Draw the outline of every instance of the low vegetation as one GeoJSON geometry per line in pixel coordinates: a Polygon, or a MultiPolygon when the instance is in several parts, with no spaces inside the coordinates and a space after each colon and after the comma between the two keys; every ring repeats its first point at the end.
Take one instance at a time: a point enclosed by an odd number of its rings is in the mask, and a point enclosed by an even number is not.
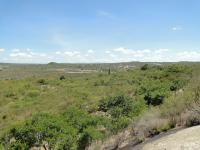
{"type": "MultiPolygon", "coordinates": [[[[200,102],[199,73],[200,64],[173,64],[159,65],[146,64],[133,70],[114,70],[110,67],[101,72],[96,72],[84,74],[76,74],[60,73],[37,76],[26,77],[21,79],[7,80],[0,80],[0,118],[1,116],[0,127],[1,145],[2,149],[27,149],[45,146],[51,149],[96,149],[103,149],[102,146],[106,146],[104,140],[109,141],[109,138],[118,135],[125,131],[129,131],[129,135],[138,141],[142,141],[147,137],[153,136],[177,126],[192,126],[200,123],[199,112],[200,102]],[[98,143],[102,144],[99,147],[98,143]]],[[[115,147],[120,146],[118,142],[114,141],[115,147]]],[[[59,64],[47,64],[53,66],[59,64]]],[[[119,137],[115,140],[119,141],[119,137]]]]}

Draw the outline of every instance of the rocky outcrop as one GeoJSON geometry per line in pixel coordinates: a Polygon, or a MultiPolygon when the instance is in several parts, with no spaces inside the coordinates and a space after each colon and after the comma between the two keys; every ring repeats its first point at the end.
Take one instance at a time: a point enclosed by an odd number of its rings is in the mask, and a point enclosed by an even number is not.
{"type": "Polygon", "coordinates": [[[135,147],[134,146],[132,147],[130,146],[123,149],[124,150],[200,150],[200,126],[195,126],[193,127],[181,130],[178,131],[171,134],[162,136],[158,138],[152,139],[146,143],[139,145],[135,147]]]}

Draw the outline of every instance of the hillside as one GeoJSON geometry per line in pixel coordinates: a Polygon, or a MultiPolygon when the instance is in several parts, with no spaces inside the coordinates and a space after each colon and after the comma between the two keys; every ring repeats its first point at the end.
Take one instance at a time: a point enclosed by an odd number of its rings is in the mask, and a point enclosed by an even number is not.
{"type": "MultiPolygon", "coordinates": [[[[109,138],[117,135],[124,130],[130,130],[131,137],[141,141],[148,137],[155,135],[173,128],[177,125],[185,125],[177,119],[181,114],[193,109],[193,104],[198,101],[198,79],[200,67],[198,63],[156,64],[149,64],[139,63],[133,68],[127,68],[127,64],[121,67],[122,64],[89,64],[85,65],[69,64],[56,64],[52,63],[47,65],[36,65],[2,64],[3,68],[0,74],[1,78],[0,83],[0,127],[1,145],[2,149],[18,148],[19,149],[29,149],[32,147],[38,147],[42,146],[46,143],[52,149],[95,149],[100,149],[96,143],[102,143],[101,145],[106,146],[105,141],[109,141],[109,138]],[[85,69],[90,71],[84,73],[85,69]],[[186,108],[191,105],[191,108],[186,108]]],[[[189,121],[190,117],[184,117],[188,126],[195,124],[193,120],[189,121]]],[[[107,144],[112,146],[112,142],[107,144]]]]}

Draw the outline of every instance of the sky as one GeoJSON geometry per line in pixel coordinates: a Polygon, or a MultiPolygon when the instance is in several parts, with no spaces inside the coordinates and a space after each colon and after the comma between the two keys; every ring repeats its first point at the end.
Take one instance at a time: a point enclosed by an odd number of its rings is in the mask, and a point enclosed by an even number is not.
{"type": "Polygon", "coordinates": [[[0,0],[0,62],[21,63],[46,63],[50,62],[69,63],[86,63],[109,62],[146,61],[150,62],[189,61],[200,61],[200,0],[0,0]]]}

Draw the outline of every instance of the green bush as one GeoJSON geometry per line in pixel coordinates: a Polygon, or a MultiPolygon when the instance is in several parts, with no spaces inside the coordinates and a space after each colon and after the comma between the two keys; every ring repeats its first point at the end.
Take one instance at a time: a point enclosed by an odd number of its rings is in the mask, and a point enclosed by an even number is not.
{"type": "Polygon", "coordinates": [[[179,64],[172,64],[174,65],[169,65],[166,69],[167,72],[176,73],[187,73],[191,72],[191,70],[188,66],[179,64]]]}
{"type": "Polygon", "coordinates": [[[46,85],[47,83],[48,82],[44,79],[40,79],[36,82],[42,85],[46,85]]]}
{"type": "Polygon", "coordinates": [[[128,117],[122,116],[121,117],[115,118],[112,120],[112,125],[111,130],[113,133],[117,133],[118,131],[127,127],[129,126],[127,125],[129,125],[131,121],[128,117]]]}
{"type": "Polygon", "coordinates": [[[16,93],[10,90],[5,92],[5,97],[9,98],[10,97],[16,97],[16,93]]]}
{"type": "Polygon", "coordinates": [[[20,148],[25,149],[29,149],[35,145],[41,145],[44,141],[48,142],[50,148],[53,149],[58,146],[62,149],[65,147],[67,149],[76,149],[77,145],[77,130],[65,122],[64,123],[63,119],[57,116],[53,116],[45,114],[39,114],[41,115],[36,115],[31,119],[20,125],[11,129],[10,130],[9,132],[2,140],[5,145],[9,145],[10,148],[16,149],[20,148]],[[10,143],[11,139],[14,139],[14,141],[10,143]]]}
{"type": "Polygon", "coordinates": [[[171,92],[172,91],[176,91],[180,89],[184,86],[186,81],[182,80],[177,80],[173,81],[170,87],[171,92]]]}
{"type": "Polygon", "coordinates": [[[25,144],[20,142],[21,141],[15,141],[11,142],[8,148],[10,150],[24,150],[28,149],[26,145],[25,144]]]}
{"type": "Polygon", "coordinates": [[[32,98],[36,97],[40,95],[40,91],[38,90],[30,90],[27,92],[27,96],[32,98]]]}
{"type": "Polygon", "coordinates": [[[159,93],[155,92],[157,93],[148,93],[144,96],[144,100],[145,100],[147,105],[151,105],[155,106],[159,105],[163,103],[164,98],[163,94],[159,93]]]}
{"type": "Polygon", "coordinates": [[[150,65],[146,64],[142,66],[141,69],[142,70],[146,70],[150,67],[148,66],[150,65]]]}
{"type": "Polygon", "coordinates": [[[133,109],[133,104],[134,104],[132,99],[129,98],[124,96],[125,95],[118,95],[120,96],[110,97],[106,98],[101,100],[99,104],[99,111],[107,112],[113,116],[114,117],[118,117],[122,115],[123,115],[127,116],[133,109]]]}
{"type": "Polygon", "coordinates": [[[59,80],[60,79],[61,80],[65,80],[65,76],[64,75],[60,76],[59,80]]]}
{"type": "Polygon", "coordinates": [[[87,129],[87,126],[97,126],[100,120],[98,117],[92,116],[90,115],[86,112],[76,107],[72,107],[74,106],[70,107],[63,113],[63,116],[66,122],[68,122],[71,126],[75,127],[78,131],[82,132],[86,127],[87,129]]]}
{"type": "Polygon", "coordinates": [[[89,146],[92,142],[94,140],[98,140],[103,138],[103,136],[104,138],[103,133],[99,132],[96,128],[92,127],[88,127],[87,129],[86,127],[80,135],[79,142],[79,148],[80,150],[84,149],[89,146]]]}
{"type": "Polygon", "coordinates": [[[81,150],[85,148],[87,146],[94,140],[100,139],[104,137],[104,133],[103,133],[97,128],[100,126],[107,127],[109,122],[105,119],[101,117],[95,116],[93,116],[84,111],[79,109],[80,108],[75,107],[71,106],[73,107],[69,107],[63,114],[64,120],[70,124],[72,126],[78,130],[79,137],[78,140],[79,145],[78,145],[81,150]]]}
{"type": "Polygon", "coordinates": [[[90,144],[94,140],[102,139],[105,135],[105,131],[100,130],[99,126],[105,128],[110,123],[106,119],[97,116],[93,116],[82,110],[76,107],[70,107],[61,115],[57,115],[39,114],[35,115],[30,119],[19,125],[10,129],[9,131],[1,140],[5,147],[9,147],[11,149],[23,149],[27,150],[36,145],[42,146],[44,142],[47,142],[49,147],[52,149],[83,149],[90,144]]]}

